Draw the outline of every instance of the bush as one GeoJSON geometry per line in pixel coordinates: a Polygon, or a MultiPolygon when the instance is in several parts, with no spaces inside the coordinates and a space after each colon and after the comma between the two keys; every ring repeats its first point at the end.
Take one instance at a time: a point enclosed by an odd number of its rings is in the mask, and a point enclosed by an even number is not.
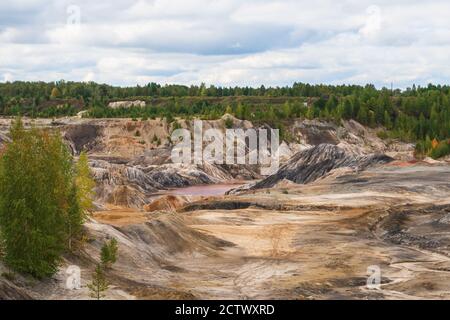
{"type": "Polygon", "coordinates": [[[231,129],[233,126],[234,125],[233,120],[231,117],[227,117],[225,120],[225,126],[227,129],[231,129]]]}
{"type": "Polygon", "coordinates": [[[378,138],[382,139],[383,140],[389,139],[388,138],[389,136],[387,132],[383,130],[382,131],[378,131],[377,134],[378,138]]]}
{"type": "Polygon", "coordinates": [[[438,159],[442,157],[446,156],[450,154],[450,146],[447,141],[442,141],[436,146],[438,147],[433,148],[430,154],[430,156],[434,159],[438,159]]]}
{"type": "Polygon", "coordinates": [[[104,268],[109,268],[117,261],[118,244],[117,240],[113,238],[108,242],[103,245],[101,249],[101,263],[104,268]]]}
{"type": "Polygon", "coordinates": [[[172,131],[174,131],[182,128],[181,124],[177,121],[174,121],[172,125],[172,131]]]}

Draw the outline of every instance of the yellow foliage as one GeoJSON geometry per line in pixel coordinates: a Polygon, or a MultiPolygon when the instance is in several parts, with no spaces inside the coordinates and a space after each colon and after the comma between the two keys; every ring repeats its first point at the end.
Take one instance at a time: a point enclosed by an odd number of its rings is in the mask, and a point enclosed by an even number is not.
{"type": "Polygon", "coordinates": [[[440,142],[436,139],[435,138],[432,142],[432,149],[436,149],[438,147],[439,143],[440,142]]]}
{"type": "Polygon", "coordinates": [[[51,98],[54,99],[59,97],[60,96],[60,92],[58,88],[54,87],[52,90],[51,94],[51,98]]]}
{"type": "Polygon", "coordinates": [[[79,200],[81,208],[84,212],[88,212],[92,210],[93,206],[93,200],[95,183],[91,176],[90,169],[88,163],[88,158],[86,152],[81,152],[76,168],[76,183],[78,190],[79,200]]]}

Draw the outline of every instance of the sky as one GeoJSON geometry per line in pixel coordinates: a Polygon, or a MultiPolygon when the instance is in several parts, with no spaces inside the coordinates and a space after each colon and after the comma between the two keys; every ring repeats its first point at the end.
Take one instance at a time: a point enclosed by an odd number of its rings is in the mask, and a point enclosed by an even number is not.
{"type": "Polygon", "coordinates": [[[374,84],[379,87],[392,85],[398,88],[431,83],[450,84],[450,1],[446,0],[368,0],[180,0],[116,0],[112,1],[64,0],[0,0],[0,82],[20,80],[31,81],[90,81],[125,86],[155,82],[159,83],[196,84],[204,83],[225,86],[284,86],[297,82],[335,84],[374,84]]]}

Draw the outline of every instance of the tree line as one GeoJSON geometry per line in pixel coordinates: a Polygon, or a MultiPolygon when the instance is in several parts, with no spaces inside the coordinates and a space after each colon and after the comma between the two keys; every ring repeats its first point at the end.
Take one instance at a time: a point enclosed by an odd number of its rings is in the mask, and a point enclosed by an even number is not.
{"type": "Polygon", "coordinates": [[[0,115],[24,115],[42,117],[72,116],[82,110],[87,110],[83,116],[97,118],[123,118],[146,119],[164,117],[172,122],[175,117],[199,117],[205,119],[218,119],[226,113],[230,113],[241,119],[264,122],[283,129],[289,119],[298,118],[319,119],[336,122],[353,119],[372,128],[383,127],[387,131],[380,131],[380,137],[398,139],[416,144],[417,155],[428,155],[436,157],[450,153],[449,141],[450,135],[450,86],[430,85],[424,87],[416,86],[403,90],[378,89],[372,85],[361,86],[353,85],[314,85],[299,83],[283,87],[222,87],[201,85],[197,86],[163,85],[153,83],[143,86],[119,87],[102,84],[58,81],[50,83],[38,82],[17,82],[0,84],[0,115]],[[135,107],[113,109],[108,107],[109,101],[139,99],[147,101],[147,105],[144,109],[135,107]],[[168,98],[161,104],[153,104],[151,98],[168,98]]]}

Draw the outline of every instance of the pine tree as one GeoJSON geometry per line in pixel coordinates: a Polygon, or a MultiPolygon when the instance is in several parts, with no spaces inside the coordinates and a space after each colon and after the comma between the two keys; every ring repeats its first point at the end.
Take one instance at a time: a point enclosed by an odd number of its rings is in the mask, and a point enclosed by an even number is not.
{"type": "Polygon", "coordinates": [[[368,110],[366,106],[364,105],[360,107],[357,117],[358,122],[359,122],[364,125],[366,125],[369,123],[369,119],[368,110]]]}
{"type": "Polygon", "coordinates": [[[207,95],[207,91],[205,83],[202,83],[199,89],[199,96],[202,96],[203,97],[207,95]]]}
{"type": "Polygon", "coordinates": [[[387,129],[391,129],[392,127],[392,121],[390,116],[387,111],[385,111],[384,116],[384,125],[387,129]]]}
{"type": "Polygon", "coordinates": [[[109,284],[106,278],[104,270],[100,264],[98,264],[93,275],[93,278],[91,283],[87,285],[90,291],[90,296],[95,299],[99,300],[104,297],[105,297],[104,292],[109,289],[109,284]]]}
{"type": "Polygon", "coordinates": [[[353,116],[353,107],[349,99],[345,99],[344,103],[343,104],[343,115],[342,113],[343,118],[347,120],[352,118],[353,116]]]}
{"type": "Polygon", "coordinates": [[[101,262],[102,266],[106,269],[111,267],[111,265],[115,263],[117,259],[118,245],[118,241],[114,238],[108,242],[103,245],[101,249],[101,262]]]}
{"type": "Polygon", "coordinates": [[[373,111],[369,111],[369,123],[368,121],[369,126],[373,128],[376,127],[376,120],[375,113],[373,111]]]}

